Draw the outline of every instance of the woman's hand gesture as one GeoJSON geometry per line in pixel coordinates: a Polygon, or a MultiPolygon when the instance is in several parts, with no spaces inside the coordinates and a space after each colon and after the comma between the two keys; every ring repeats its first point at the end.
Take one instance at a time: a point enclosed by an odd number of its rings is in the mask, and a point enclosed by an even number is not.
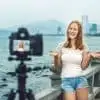
{"type": "Polygon", "coordinates": [[[50,51],[49,54],[51,56],[58,56],[60,54],[56,51],[50,51]]]}
{"type": "Polygon", "coordinates": [[[92,52],[90,53],[93,58],[99,58],[100,60],[100,52],[92,52]]]}

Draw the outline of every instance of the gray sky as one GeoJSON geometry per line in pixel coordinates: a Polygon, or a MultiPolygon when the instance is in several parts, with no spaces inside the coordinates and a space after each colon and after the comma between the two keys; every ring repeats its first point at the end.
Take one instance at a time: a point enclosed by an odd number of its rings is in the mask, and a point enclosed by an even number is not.
{"type": "Polygon", "coordinates": [[[67,23],[72,20],[76,19],[81,20],[81,16],[84,15],[88,15],[90,23],[91,22],[100,23],[100,11],[99,13],[100,7],[100,0],[0,0],[0,28],[4,28],[9,27],[14,25],[23,24],[31,23],[38,20],[44,20],[55,19],[61,21],[65,23],[67,23]]]}

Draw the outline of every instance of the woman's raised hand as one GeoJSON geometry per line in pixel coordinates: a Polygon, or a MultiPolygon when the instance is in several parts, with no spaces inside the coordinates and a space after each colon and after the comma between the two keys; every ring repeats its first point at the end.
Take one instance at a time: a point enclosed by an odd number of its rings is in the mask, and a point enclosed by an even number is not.
{"type": "Polygon", "coordinates": [[[50,51],[49,54],[51,56],[58,56],[60,54],[56,51],[50,51]]]}
{"type": "Polygon", "coordinates": [[[90,53],[93,58],[99,58],[100,60],[100,52],[92,52],[90,53]]]}

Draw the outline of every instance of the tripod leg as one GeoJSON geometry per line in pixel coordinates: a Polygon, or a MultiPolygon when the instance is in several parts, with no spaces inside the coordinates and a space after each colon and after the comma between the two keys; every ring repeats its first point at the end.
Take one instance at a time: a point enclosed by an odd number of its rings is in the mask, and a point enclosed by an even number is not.
{"type": "Polygon", "coordinates": [[[8,99],[6,100],[14,100],[16,95],[16,94],[13,89],[9,92],[11,93],[8,95],[8,99]]]}
{"type": "Polygon", "coordinates": [[[31,89],[30,88],[28,93],[26,93],[27,95],[28,100],[35,100],[35,98],[34,94],[33,94],[31,89]]]}

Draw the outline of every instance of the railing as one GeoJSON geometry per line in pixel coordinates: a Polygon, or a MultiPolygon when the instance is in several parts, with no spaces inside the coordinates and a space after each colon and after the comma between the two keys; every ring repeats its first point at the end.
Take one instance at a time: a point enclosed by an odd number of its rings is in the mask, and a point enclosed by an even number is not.
{"type": "MultiPolygon", "coordinates": [[[[85,75],[88,81],[89,85],[89,100],[96,100],[94,99],[96,95],[100,93],[100,59],[95,59],[97,60],[92,60],[90,65],[89,66],[83,73],[83,75],[85,75]]],[[[62,100],[61,97],[62,99],[61,94],[62,92],[60,86],[61,82],[60,77],[60,75],[55,73],[49,78],[51,78],[51,82],[52,88],[44,90],[41,92],[37,94],[36,95],[36,100],[62,100]]]]}

